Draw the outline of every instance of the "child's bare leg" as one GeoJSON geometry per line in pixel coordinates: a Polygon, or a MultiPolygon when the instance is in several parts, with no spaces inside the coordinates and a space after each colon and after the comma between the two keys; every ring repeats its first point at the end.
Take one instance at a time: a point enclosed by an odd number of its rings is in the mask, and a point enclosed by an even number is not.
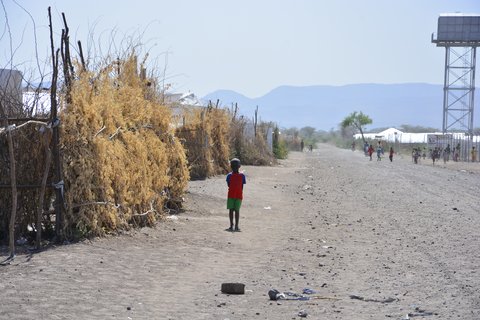
{"type": "Polygon", "coordinates": [[[239,210],[236,210],[235,213],[235,229],[238,230],[239,228],[239,210]]]}
{"type": "Polygon", "coordinates": [[[233,228],[233,224],[234,226],[233,221],[233,216],[234,210],[232,209],[229,210],[230,227],[232,230],[233,228]]]}

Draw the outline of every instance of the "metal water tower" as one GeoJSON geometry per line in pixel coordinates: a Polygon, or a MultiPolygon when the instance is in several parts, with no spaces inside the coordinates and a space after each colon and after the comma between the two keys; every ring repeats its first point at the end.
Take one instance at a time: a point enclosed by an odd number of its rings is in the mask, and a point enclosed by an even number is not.
{"type": "Polygon", "coordinates": [[[438,24],[437,35],[432,34],[432,43],[434,43],[439,47],[445,47],[446,51],[445,58],[444,90],[443,109],[443,124],[442,129],[444,134],[450,131],[460,131],[465,132],[472,136],[473,132],[474,101],[475,83],[476,47],[480,46],[480,14],[449,13],[447,14],[441,14],[438,19],[438,24]]]}

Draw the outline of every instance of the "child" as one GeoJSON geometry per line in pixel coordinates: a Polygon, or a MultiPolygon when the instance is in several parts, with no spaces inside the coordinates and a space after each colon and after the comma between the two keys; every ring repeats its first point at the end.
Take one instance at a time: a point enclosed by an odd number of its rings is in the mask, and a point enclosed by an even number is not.
{"type": "Polygon", "coordinates": [[[383,152],[381,144],[379,143],[377,147],[377,161],[381,161],[381,155],[383,152]]]}
{"type": "Polygon", "coordinates": [[[239,159],[234,158],[230,162],[232,172],[227,175],[226,180],[228,187],[228,191],[227,208],[229,211],[230,226],[227,231],[240,231],[239,226],[239,213],[243,197],[243,185],[246,184],[246,179],[244,173],[239,173],[239,169],[241,166],[239,159]],[[235,211],[235,230],[234,228],[233,219],[233,215],[235,211]]]}
{"type": "Polygon", "coordinates": [[[370,158],[370,161],[372,161],[372,155],[374,151],[374,149],[372,145],[370,145],[368,149],[368,153],[370,158]]]}
{"type": "Polygon", "coordinates": [[[389,156],[389,158],[391,162],[393,161],[393,157],[394,153],[393,147],[390,147],[389,156]]]}

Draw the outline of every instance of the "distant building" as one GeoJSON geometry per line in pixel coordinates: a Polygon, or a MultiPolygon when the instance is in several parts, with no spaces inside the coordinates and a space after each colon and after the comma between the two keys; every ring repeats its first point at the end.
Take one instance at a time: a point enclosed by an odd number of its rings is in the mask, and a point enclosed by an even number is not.
{"type": "Polygon", "coordinates": [[[19,70],[4,69],[0,69],[0,102],[3,104],[12,106],[21,104],[22,98],[22,74],[19,70]]]}
{"type": "MultiPolygon", "coordinates": [[[[380,140],[388,142],[397,143],[428,143],[429,139],[429,136],[443,136],[443,133],[439,132],[431,133],[409,133],[403,132],[395,128],[390,128],[378,133],[364,133],[365,139],[370,140],[380,140]]],[[[450,133],[451,137],[455,139],[467,139],[468,136],[464,133],[450,133]]],[[[480,142],[480,136],[473,136],[473,142],[480,142]]],[[[360,139],[362,138],[361,134],[355,134],[353,139],[360,139]]]]}
{"type": "Polygon", "coordinates": [[[164,98],[165,103],[171,105],[177,104],[185,106],[202,106],[202,105],[201,101],[197,98],[195,94],[191,92],[187,92],[189,93],[165,93],[164,98]]]}

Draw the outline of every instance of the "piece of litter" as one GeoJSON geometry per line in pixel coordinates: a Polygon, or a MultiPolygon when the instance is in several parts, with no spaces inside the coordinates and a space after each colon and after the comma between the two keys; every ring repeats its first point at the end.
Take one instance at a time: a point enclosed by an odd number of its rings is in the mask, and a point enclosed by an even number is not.
{"type": "Polygon", "coordinates": [[[324,245],[326,246],[322,246],[322,248],[327,249],[332,248],[332,246],[324,245]]]}
{"type": "Polygon", "coordinates": [[[306,311],[302,310],[298,313],[299,318],[300,317],[305,318],[309,315],[308,314],[306,311]]]}
{"type": "Polygon", "coordinates": [[[303,294],[313,294],[317,293],[316,291],[308,288],[304,288],[306,289],[303,289],[303,294]]]}
{"type": "Polygon", "coordinates": [[[271,210],[271,207],[269,206],[263,208],[266,210],[271,210]]]}
{"type": "Polygon", "coordinates": [[[167,219],[175,221],[178,220],[178,217],[174,215],[170,215],[165,218],[167,219]]]}
{"type": "Polygon", "coordinates": [[[397,301],[399,300],[391,297],[384,299],[377,299],[365,298],[360,296],[354,295],[352,295],[348,296],[352,299],[359,300],[367,302],[387,303],[391,303],[397,301]]]}

